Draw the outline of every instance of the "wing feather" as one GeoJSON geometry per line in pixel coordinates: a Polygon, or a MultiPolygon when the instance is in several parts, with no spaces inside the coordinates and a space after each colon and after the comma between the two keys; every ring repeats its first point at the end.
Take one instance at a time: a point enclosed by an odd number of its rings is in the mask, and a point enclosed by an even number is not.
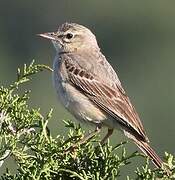
{"type": "Polygon", "coordinates": [[[125,92],[121,86],[110,87],[109,85],[104,83],[104,80],[102,83],[97,77],[92,74],[91,74],[84,69],[75,65],[75,64],[71,63],[67,60],[66,62],[65,60],[65,67],[66,67],[69,80],[75,87],[82,91],[85,95],[89,97],[90,100],[94,102],[97,106],[103,110],[112,117],[117,120],[120,125],[121,125],[129,131],[135,134],[135,136],[144,141],[148,141],[148,139],[144,130],[141,122],[138,115],[125,92]]]}

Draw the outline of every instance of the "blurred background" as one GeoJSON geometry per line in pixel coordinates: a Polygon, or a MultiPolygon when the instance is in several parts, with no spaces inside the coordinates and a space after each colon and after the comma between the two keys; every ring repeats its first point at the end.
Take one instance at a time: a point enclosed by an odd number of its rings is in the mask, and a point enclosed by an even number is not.
{"type": "MultiPolygon", "coordinates": [[[[0,85],[7,86],[16,79],[16,71],[18,67],[22,67],[24,63],[29,64],[34,58],[36,63],[45,64],[52,66],[52,61],[55,55],[55,51],[50,42],[37,36],[35,34],[57,30],[57,26],[65,22],[75,22],[89,27],[96,35],[97,39],[102,51],[118,73],[123,85],[140,115],[145,128],[152,145],[159,155],[163,156],[165,151],[175,154],[175,79],[175,9],[175,1],[141,1],[137,0],[131,1],[113,0],[103,1],[99,0],[87,1],[78,0],[74,1],[68,0],[54,0],[50,1],[44,0],[34,0],[26,1],[20,0],[14,1],[6,0],[0,0],[0,85]]],[[[66,134],[62,119],[74,119],[60,104],[56,98],[55,92],[52,86],[51,73],[45,72],[34,77],[32,82],[27,84],[25,88],[32,89],[30,103],[32,107],[41,107],[41,112],[46,113],[50,108],[54,108],[53,117],[49,124],[53,137],[57,134],[66,134]]],[[[114,145],[121,141],[126,140],[120,132],[115,132],[111,139],[114,145]]],[[[128,151],[133,153],[137,148],[131,142],[127,147],[128,151]]],[[[5,163],[0,170],[1,175],[6,167],[10,167],[13,163],[5,163]]],[[[93,129],[89,126],[88,129],[93,129]]]]}

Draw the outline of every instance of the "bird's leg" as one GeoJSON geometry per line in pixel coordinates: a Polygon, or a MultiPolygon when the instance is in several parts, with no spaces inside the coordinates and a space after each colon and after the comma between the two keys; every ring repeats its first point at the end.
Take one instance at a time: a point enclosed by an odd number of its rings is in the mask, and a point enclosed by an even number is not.
{"type": "Polygon", "coordinates": [[[100,133],[101,129],[101,126],[96,126],[95,130],[91,133],[87,135],[77,143],[82,144],[94,137],[96,134],[100,133]]]}
{"type": "Polygon", "coordinates": [[[113,133],[113,129],[108,129],[108,131],[104,138],[102,139],[100,143],[101,143],[102,146],[106,141],[112,134],[113,133]]]}
{"type": "Polygon", "coordinates": [[[85,143],[87,141],[94,137],[96,134],[100,133],[101,129],[101,126],[97,125],[99,126],[96,126],[95,130],[91,133],[87,135],[83,138],[81,139],[73,145],[66,150],[66,152],[69,151],[74,151],[78,145],[79,143],[80,145],[85,143]]]}

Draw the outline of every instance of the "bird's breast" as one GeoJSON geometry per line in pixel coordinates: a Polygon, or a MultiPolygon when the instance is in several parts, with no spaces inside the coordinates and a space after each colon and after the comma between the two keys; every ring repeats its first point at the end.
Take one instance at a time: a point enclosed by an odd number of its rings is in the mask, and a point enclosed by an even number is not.
{"type": "Polygon", "coordinates": [[[92,122],[90,123],[97,124],[102,123],[106,118],[106,116],[94,103],[90,101],[88,97],[73,86],[68,80],[64,65],[57,61],[55,61],[54,63],[53,70],[54,68],[53,76],[53,80],[54,86],[58,95],[59,100],[60,100],[67,110],[68,109],[75,117],[75,118],[81,121],[92,122]]]}

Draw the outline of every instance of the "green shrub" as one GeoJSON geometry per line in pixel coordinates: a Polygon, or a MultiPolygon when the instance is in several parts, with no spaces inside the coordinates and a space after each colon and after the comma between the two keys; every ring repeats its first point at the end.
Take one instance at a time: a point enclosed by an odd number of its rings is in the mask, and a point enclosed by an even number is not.
{"type": "MultiPolygon", "coordinates": [[[[76,125],[70,121],[65,121],[65,129],[67,129],[68,138],[58,135],[55,139],[51,136],[50,131],[47,125],[52,115],[52,108],[45,117],[41,114],[39,109],[34,109],[29,107],[28,103],[30,91],[26,90],[23,94],[19,93],[21,86],[28,81],[30,81],[32,76],[37,73],[46,69],[52,70],[50,68],[44,65],[37,65],[33,62],[28,66],[24,65],[22,70],[18,69],[17,77],[17,81],[8,87],[0,87],[0,167],[10,157],[16,162],[16,173],[11,173],[8,168],[5,173],[1,176],[1,180],[30,180],[28,179],[37,180],[65,180],[69,179],[82,180],[114,180],[121,175],[120,172],[121,168],[125,168],[127,172],[127,165],[132,162],[132,158],[145,158],[145,165],[141,168],[136,168],[135,175],[135,179],[175,179],[175,162],[174,158],[171,154],[165,153],[167,166],[171,169],[172,174],[168,177],[164,171],[160,169],[157,170],[149,168],[149,160],[139,154],[140,153],[135,152],[131,154],[126,153],[124,146],[125,143],[121,143],[114,147],[113,147],[108,143],[103,146],[100,145],[95,136],[89,141],[77,146],[76,150],[72,151],[67,150],[80,140],[84,136],[84,132],[79,125],[76,125]]],[[[126,179],[131,179],[129,174],[126,179]]]]}

